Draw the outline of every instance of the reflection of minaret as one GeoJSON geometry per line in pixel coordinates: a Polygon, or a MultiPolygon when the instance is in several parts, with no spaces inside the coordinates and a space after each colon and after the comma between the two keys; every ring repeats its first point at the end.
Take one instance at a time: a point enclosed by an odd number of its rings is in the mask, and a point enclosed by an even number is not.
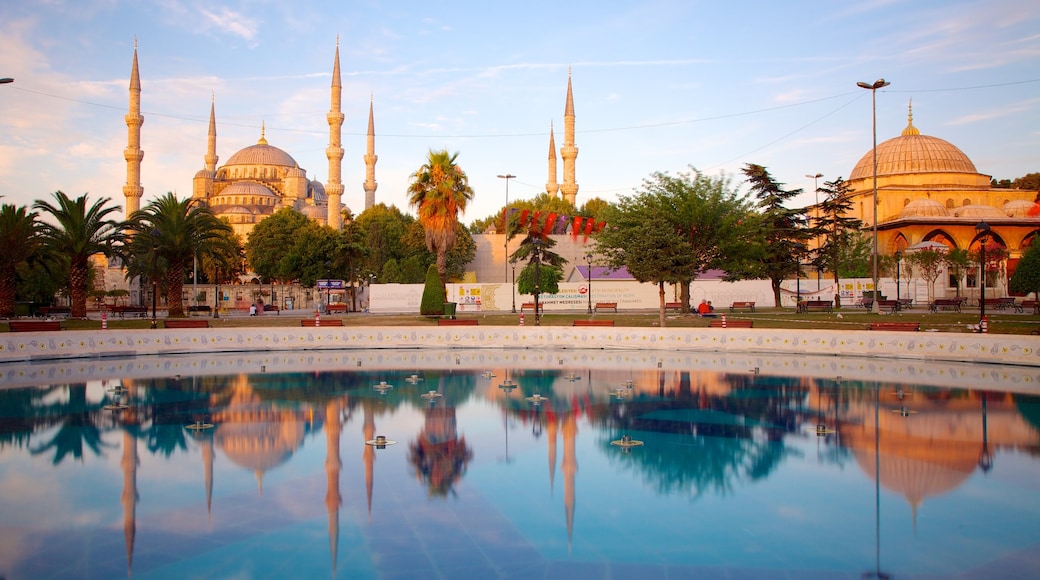
{"type": "Polygon", "coordinates": [[[328,514],[328,529],[333,573],[337,566],[339,530],[339,510],[342,504],[342,498],[339,490],[341,465],[340,446],[341,422],[340,423],[341,403],[338,399],[328,403],[326,407],[325,429],[326,437],[326,452],[325,469],[327,477],[327,491],[325,501],[328,514]]]}
{"type": "Polygon", "coordinates": [[[129,109],[125,119],[128,129],[128,140],[124,155],[127,164],[126,177],[126,182],[123,188],[123,193],[126,199],[126,216],[128,217],[140,209],[140,200],[143,194],[143,188],[141,184],[141,165],[144,155],[141,145],[141,130],[144,120],[140,110],[141,98],[141,87],[138,64],[137,43],[135,38],[131,77],[129,89],[129,109]]]}
{"type": "Polygon", "coordinates": [[[557,159],[553,125],[551,122],[550,133],[549,151],[548,158],[548,179],[546,185],[546,192],[552,198],[557,197],[560,187],[557,181],[557,159]]]}
{"type": "Polygon", "coordinates": [[[577,470],[576,451],[577,422],[575,413],[569,413],[564,421],[562,427],[564,446],[562,464],[562,469],[565,479],[565,505],[568,541],[568,548],[570,551],[572,542],[575,506],[575,478],[577,470]]]}
{"type": "MultiPolygon", "coordinates": [[[[371,445],[364,445],[363,459],[365,468],[365,480],[367,504],[369,519],[371,520],[373,490],[374,472],[375,446],[371,445]]],[[[374,414],[369,406],[365,404],[364,410],[363,441],[370,441],[375,439],[375,435],[374,414]]]]}
{"type": "Polygon", "coordinates": [[[339,47],[337,38],[333,75],[331,87],[331,106],[327,118],[330,129],[329,144],[325,152],[329,162],[329,171],[328,182],[325,187],[326,191],[328,208],[327,215],[327,225],[335,229],[340,229],[342,224],[341,215],[342,196],[344,189],[341,179],[342,160],[344,155],[344,150],[341,145],[341,131],[344,120],[344,115],[341,111],[341,96],[342,88],[340,72],[339,47]]]}
{"type": "Polygon", "coordinates": [[[553,492],[556,466],[557,444],[558,418],[555,414],[551,414],[548,418],[548,452],[550,483],[550,491],[553,492]]]}
{"type": "Polygon", "coordinates": [[[136,530],[136,505],[137,501],[136,476],[138,462],[137,447],[137,441],[128,430],[124,430],[123,437],[123,453],[120,465],[123,473],[123,485],[121,501],[124,512],[124,535],[127,558],[127,568],[129,576],[132,568],[134,545],[136,530]]]}
{"type": "Polygon", "coordinates": [[[215,456],[213,440],[212,434],[210,433],[205,435],[200,445],[204,464],[205,493],[206,497],[207,513],[207,519],[211,520],[212,504],[213,478],[213,469],[215,456]]]}
{"type": "Polygon", "coordinates": [[[364,160],[366,168],[366,178],[363,186],[365,193],[365,209],[367,210],[373,207],[375,203],[375,194],[377,187],[377,183],[375,179],[375,167],[378,157],[375,153],[374,117],[373,108],[372,97],[370,97],[370,107],[368,125],[366,152],[364,156],[364,160]]]}
{"type": "Polygon", "coordinates": [[[560,188],[564,200],[574,205],[579,187],[575,180],[575,163],[578,153],[578,149],[575,145],[575,118],[572,91],[571,74],[569,69],[568,76],[567,94],[564,117],[565,129],[564,144],[560,151],[560,155],[563,160],[563,183],[560,188]]]}

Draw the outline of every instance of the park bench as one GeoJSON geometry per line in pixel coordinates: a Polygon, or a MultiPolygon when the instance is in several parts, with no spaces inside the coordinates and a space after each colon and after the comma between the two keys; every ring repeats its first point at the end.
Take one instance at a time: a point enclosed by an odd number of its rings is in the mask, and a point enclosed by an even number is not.
{"type": "Polygon", "coordinates": [[[147,316],[148,308],[143,306],[115,306],[110,310],[121,318],[128,316],[136,316],[140,318],[147,316]]]}
{"type": "Polygon", "coordinates": [[[671,310],[678,311],[683,311],[683,306],[681,302],[665,302],[665,310],[667,311],[671,310]]]}
{"type": "Polygon", "coordinates": [[[1001,297],[999,298],[989,298],[985,300],[985,306],[988,308],[998,310],[1004,310],[1012,307],[1016,312],[1023,312],[1023,307],[1015,303],[1015,297],[1001,297]]]}
{"type": "Polygon", "coordinates": [[[753,320],[720,320],[713,320],[709,322],[709,328],[753,328],[753,320]]]}
{"type": "Polygon", "coordinates": [[[572,325],[575,327],[615,327],[615,320],[606,319],[592,320],[579,319],[573,321],[572,325]]]}
{"type": "Polygon", "coordinates": [[[326,306],[326,312],[331,313],[347,313],[347,303],[332,303],[327,305],[326,306]]]}
{"type": "Polygon", "coordinates": [[[880,310],[896,311],[900,310],[901,306],[901,302],[897,300],[891,299],[883,299],[878,301],[878,306],[880,310]]]}
{"type": "Polygon", "coordinates": [[[475,326],[479,324],[479,321],[476,319],[456,319],[442,318],[438,320],[438,326],[475,326]]]}
{"type": "MultiPolygon", "coordinates": [[[[342,327],[343,323],[342,319],[328,318],[320,320],[320,326],[323,327],[342,327]]],[[[319,326],[316,322],[316,319],[310,318],[305,318],[301,320],[301,327],[315,327],[319,326]]]]}
{"type": "Polygon", "coordinates": [[[901,298],[896,300],[899,304],[899,310],[904,310],[912,308],[913,302],[913,298],[901,298]]]}
{"type": "Polygon", "coordinates": [[[596,302],[595,305],[595,311],[598,312],[601,310],[605,310],[609,309],[616,313],[617,313],[618,302],[596,302]]]}
{"type": "Polygon", "coordinates": [[[932,301],[929,306],[932,313],[937,312],[940,310],[952,310],[960,313],[963,302],[963,299],[959,298],[937,298],[932,301]]]}
{"type": "Polygon", "coordinates": [[[830,312],[833,307],[833,302],[830,300],[805,300],[798,303],[797,312],[821,311],[830,312]]]}
{"type": "Polygon", "coordinates": [[[1032,299],[1034,300],[1023,300],[1019,305],[1022,309],[1029,308],[1033,309],[1034,314],[1040,314],[1040,300],[1032,299]]]}
{"type": "Polygon", "coordinates": [[[920,331],[920,323],[914,322],[871,322],[868,326],[868,330],[875,331],[881,330],[894,331],[920,331]]]}
{"type": "Polygon", "coordinates": [[[62,330],[60,321],[28,320],[12,320],[8,322],[10,332],[29,332],[52,331],[58,331],[62,330]]]}
{"type": "Polygon", "coordinates": [[[165,319],[163,322],[164,328],[171,329],[202,328],[209,328],[209,323],[208,319],[202,318],[196,318],[192,319],[165,319]]]}
{"type": "Polygon", "coordinates": [[[71,308],[62,306],[41,306],[38,311],[42,317],[67,316],[71,314],[71,308]]]}
{"type": "MultiPolygon", "coordinates": [[[[521,312],[528,310],[534,311],[535,307],[535,303],[533,302],[522,303],[521,312]]],[[[538,309],[544,313],[544,304],[539,304],[538,309]]]]}
{"type": "Polygon", "coordinates": [[[739,310],[746,310],[751,312],[755,311],[755,301],[736,301],[731,304],[729,308],[730,312],[736,312],[739,310]]]}
{"type": "Polygon", "coordinates": [[[276,315],[280,315],[280,309],[277,305],[269,304],[265,304],[263,310],[265,312],[272,312],[272,311],[276,313],[276,315]]]}

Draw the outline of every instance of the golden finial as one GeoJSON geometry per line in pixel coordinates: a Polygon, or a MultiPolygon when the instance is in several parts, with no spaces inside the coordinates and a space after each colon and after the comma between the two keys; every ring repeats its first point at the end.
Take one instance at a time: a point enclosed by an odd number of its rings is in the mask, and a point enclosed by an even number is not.
{"type": "Polygon", "coordinates": [[[261,131],[261,135],[259,140],[258,141],[258,145],[266,145],[268,144],[265,138],[265,123],[266,122],[262,121],[261,131]]]}
{"type": "Polygon", "coordinates": [[[920,131],[915,127],[913,126],[912,103],[912,99],[910,99],[908,110],[908,123],[907,127],[903,130],[902,135],[905,136],[911,136],[920,135],[920,131]]]}

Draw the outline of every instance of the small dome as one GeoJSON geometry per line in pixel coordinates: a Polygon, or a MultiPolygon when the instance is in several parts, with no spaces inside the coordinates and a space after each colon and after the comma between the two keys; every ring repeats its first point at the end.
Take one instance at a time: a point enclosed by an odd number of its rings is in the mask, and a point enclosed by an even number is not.
{"type": "Polygon", "coordinates": [[[198,171],[195,175],[196,179],[200,178],[213,179],[215,176],[215,172],[204,169],[198,171]]]}
{"type": "Polygon", "coordinates": [[[323,184],[316,180],[309,182],[308,191],[308,196],[316,202],[319,203],[323,203],[327,201],[327,195],[325,190],[323,184]]]}
{"type": "Polygon", "coordinates": [[[253,165],[278,166],[292,168],[298,166],[297,162],[286,152],[276,147],[264,143],[261,143],[245,148],[237,152],[230,157],[225,166],[244,165],[253,165]]]}
{"type": "Polygon", "coordinates": [[[297,177],[302,177],[306,178],[306,172],[297,165],[296,165],[286,173],[286,178],[297,177]]]}
{"type": "Polygon", "coordinates": [[[981,205],[967,205],[952,209],[954,217],[983,219],[986,218],[1006,218],[1006,214],[999,209],[991,206],[981,205]]]}
{"type": "Polygon", "coordinates": [[[247,208],[240,206],[234,206],[220,212],[222,214],[228,215],[235,214],[240,214],[251,215],[254,213],[247,208]]]}
{"type": "Polygon", "coordinates": [[[238,181],[225,188],[218,196],[227,196],[231,195],[244,196],[271,197],[281,198],[275,192],[263,185],[252,181],[238,181]]]}
{"type": "Polygon", "coordinates": [[[945,207],[940,203],[934,200],[926,199],[917,199],[908,203],[904,208],[900,214],[900,218],[940,217],[948,217],[949,213],[945,207]]]}
{"type": "Polygon", "coordinates": [[[304,215],[311,219],[325,220],[327,217],[327,206],[321,206],[307,205],[302,208],[301,211],[304,215]]]}
{"type": "Polygon", "coordinates": [[[1008,217],[1030,217],[1030,211],[1038,205],[1032,201],[1024,200],[1012,200],[1003,205],[1001,209],[1008,217]]]}

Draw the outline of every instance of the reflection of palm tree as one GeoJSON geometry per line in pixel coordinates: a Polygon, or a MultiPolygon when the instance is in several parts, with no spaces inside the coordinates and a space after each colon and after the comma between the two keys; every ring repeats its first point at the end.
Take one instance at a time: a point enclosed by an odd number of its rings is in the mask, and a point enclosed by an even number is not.
{"type": "Polygon", "coordinates": [[[54,448],[55,456],[51,463],[58,466],[69,453],[78,460],[83,458],[84,447],[88,448],[96,455],[101,455],[101,448],[107,446],[102,440],[102,432],[98,424],[104,401],[97,403],[88,403],[86,399],[86,384],[68,385],[69,397],[67,402],[60,403],[50,410],[61,417],[61,426],[49,441],[29,451],[34,455],[44,454],[54,448]]]}
{"type": "Polygon", "coordinates": [[[408,459],[415,469],[415,473],[429,489],[430,496],[444,497],[453,492],[452,486],[459,481],[465,472],[467,464],[473,457],[473,453],[466,443],[465,437],[458,437],[455,406],[449,406],[450,402],[445,396],[445,406],[432,406],[424,409],[425,423],[416,440],[411,444],[408,459]]]}

